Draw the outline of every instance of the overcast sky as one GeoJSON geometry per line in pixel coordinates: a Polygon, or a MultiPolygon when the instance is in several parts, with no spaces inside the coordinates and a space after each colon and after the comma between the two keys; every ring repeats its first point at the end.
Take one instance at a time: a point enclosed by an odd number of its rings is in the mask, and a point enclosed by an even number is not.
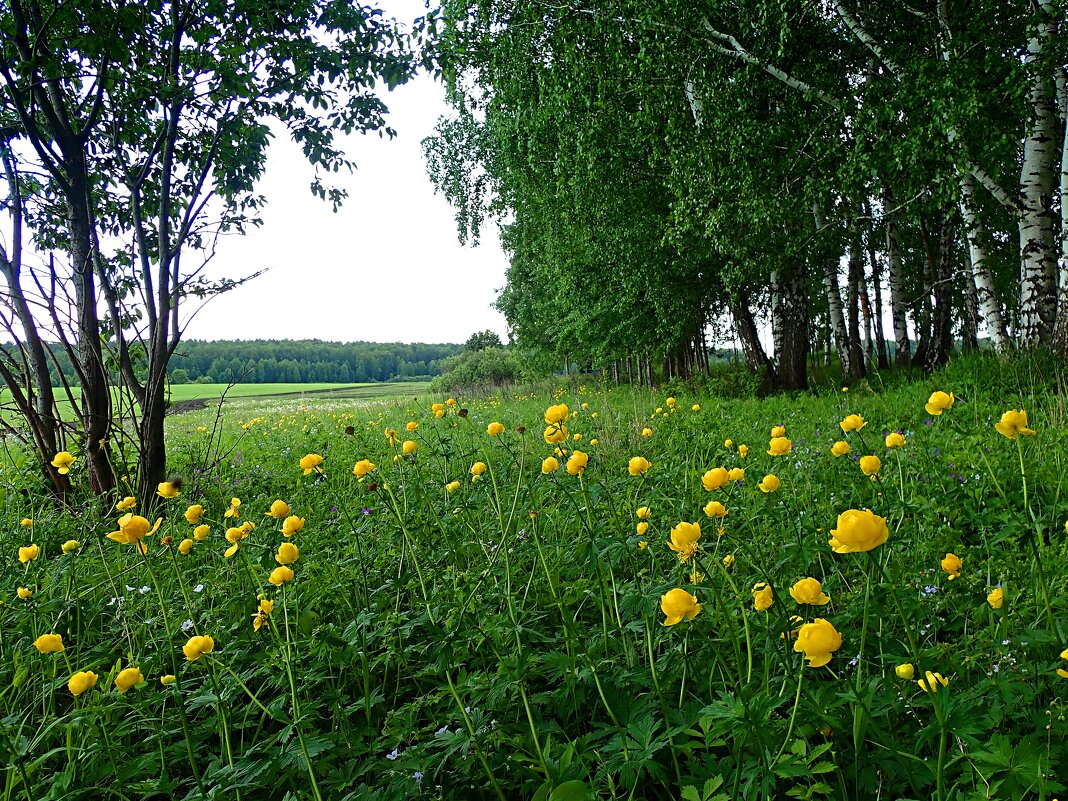
{"type": "MultiPolygon", "coordinates": [[[[311,338],[339,341],[463,342],[471,333],[488,328],[506,338],[504,317],[490,307],[503,284],[507,261],[498,244],[495,226],[487,226],[478,248],[459,246],[451,206],[434,191],[426,173],[421,144],[445,109],[443,87],[424,75],[382,97],[390,109],[389,123],[398,133],[392,141],[374,134],[342,138],[342,148],[359,166],[351,176],[334,176],[350,193],[338,214],[308,190],[313,174],[298,147],[279,135],[270,148],[265,176],[258,190],[268,199],[261,228],[221,241],[209,274],[235,277],[268,268],[263,276],[206,304],[191,320],[185,337],[198,339],[311,338]]],[[[378,0],[387,15],[408,21],[426,12],[422,0],[378,0]]]]}

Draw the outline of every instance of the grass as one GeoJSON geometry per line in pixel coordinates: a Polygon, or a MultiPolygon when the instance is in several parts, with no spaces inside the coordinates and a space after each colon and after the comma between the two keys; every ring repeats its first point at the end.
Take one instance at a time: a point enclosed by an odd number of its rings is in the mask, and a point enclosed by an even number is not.
{"type": "Polygon", "coordinates": [[[399,799],[403,798],[664,799],[1053,799],[1068,770],[1068,626],[1064,399],[1041,371],[1015,384],[977,364],[957,366],[920,384],[745,401],[583,386],[463,400],[439,409],[405,394],[374,406],[322,395],[245,399],[169,419],[170,469],[184,478],[180,499],[136,508],[162,527],[146,538],[146,554],[108,538],[121,513],[86,496],[71,511],[52,507],[26,470],[4,471],[6,524],[0,527],[0,798],[118,797],[399,799]],[[554,471],[544,415],[555,406],[569,434],[554,471]],[[1025,409],[1034,435],[1008,439],[993,427],[1010,409],[1025,409]],[[938,417],[923,410],[932,390],[955,391],[957,402],[938,417]],[[791,444],[782,456],[767,455],[771,428],[782,425],[791,444]],[[38,653],[33,641],[50,632],[63,636],[63,653],[38,653]],[[96,673],[96,685],[75,697],[67,683],[80,670],[96,673]],[[145,680],[120,693],[115,679],[134,666],[145,680]],[[190,503],[203,506],[203,541],[185,516],[190,503]],[[875,482],[860,470],[861,455],[881,460],[875,482]],[[837,554],[831,537],[871,549],[837,554]],[[42,553],[22,564],[18,550],[33,541],[42,553]],[[720,487],[716,467],[746,471],[720,487]],[[854,413],[864,426],[845,433],[838,423],[854,413]],[[769,473],[782,481],[776,493],[760,491],[769,473]],[[887,448],[884,436],[902,432],[904,447],[887,448]],[[638,455],[652,463],[645,473],[627,468],[638,455]],[[726,516],[708,517],[709,501],[722,503],[726,516]],[[850,444],[848,455],[832,456],[836,440],[850,444]],[[571,450],[589,455],[581,472],[571,450]]]}

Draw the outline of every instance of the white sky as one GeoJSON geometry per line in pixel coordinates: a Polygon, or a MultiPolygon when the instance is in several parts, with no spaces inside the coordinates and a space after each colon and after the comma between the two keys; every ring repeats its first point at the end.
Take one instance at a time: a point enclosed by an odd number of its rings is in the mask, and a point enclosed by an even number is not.
{"type": "MultiPolygon", "coordinates": [[[[492,329],[505,339],[505,318],[490,307],[505,279],[507,260],[499,245],[495,224],[486,226],[478,248],[459,246],[452,208],[433,188],[427,176],[420,143],[446,109],[443,88],[426,75],[381,96],[390,110],[388,122],[398,133],[392,141],[373,133],[340,138],[341,147],[358,166],[351,175],[328,175],[348,190],[349,197],[337,213],[308,190],[313,174],[298,147],[279,134],[270,147],[265,175],[258,189],[269,201],[262,213],[263,227],[222,239],[207,274],[237,277],[268,267],[268,273],[206,304],[192,319],[184,336],[199,339],[317,339],[341,341],[461,342],[477,330],[492,329]]],[[[378,0],[387,15],[408,22],[426,12],[422,0],[378,0]]]]}

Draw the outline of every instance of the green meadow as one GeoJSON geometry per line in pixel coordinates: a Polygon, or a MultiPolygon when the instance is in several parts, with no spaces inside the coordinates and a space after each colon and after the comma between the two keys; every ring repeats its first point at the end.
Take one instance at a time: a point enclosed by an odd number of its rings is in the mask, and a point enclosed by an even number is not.
{"type": "MultiPolygon", "coordinates": [[[[429,397],[404,384],[391,399],[364,406],[361,391],[281,393],[173,416],[168,420],[169,470],[182,481],[153,498],[76,498],[69,509],[52,504],[29,469],[4,469],[5,522],[0,529],[0,799],[682,799],[1052,799],[1061,796],[1068,771],[1068,534],[1064,396],[1057,377],[985,357],[964,360],[931,377],[886,388],[867,383],[763,400],[725,400],[678,387],[657,392],[580,382],[477,397],[429,397]]],[[[80,487],[82,462],[75,449],[72,476],[80,487]]]]}

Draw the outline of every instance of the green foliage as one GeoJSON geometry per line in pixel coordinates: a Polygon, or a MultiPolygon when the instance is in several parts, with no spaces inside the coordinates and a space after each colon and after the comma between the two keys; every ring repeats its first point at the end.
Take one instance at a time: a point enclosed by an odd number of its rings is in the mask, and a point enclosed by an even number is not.
{"type": "Polygon", "coordinates": [[[474,390],[480,388],[495,388],[534,378],[531,367],[516,350],[502,347],[487,346],[479,349],[466,349],[463,353],[445,359],[441,367],[441,374],[431,382],[431,391],[474,390]]]}
{"type": "Polygon", "coordinates": [[[769,798],[1027,799],[1060,797],[1068,767],[1068,664],[1065,660],[1068,554],[1063,403],[1046,391],[995,398],[937,377],[877,393],[867,384],[789,398],[722,399],[676,385],[668,394],[582,385],[473,396],[410,398],[373,406],[342,399],[237,399],[220,415],[213,409],[168,418],[170,465],[183,480],[180,498],[162,503],[160,529],[146,538],[146,554],[108,538],[121,512],[89,495],[81,452],[70,473],[79,493],[65,509],[44,498],[37,475],[10,441],[0,492],[0,769],[10,798],[122,795],[128,799],[183,798],[461,799],[762,801],[769,798]],[[827,543],[842,511],[868,508],[887,519],[888,539],[869,553],[834,553],[827,543]],[[582,475],[541,469],[553,449],[542,437],[548,407],[566,403],[567,448],[590,456],[582,475]],[[798,624],[828,620],[843,637],[826,667],[810,667],[796,647],[798,624]],[[694,594],[702,608],[691,618],[666,627],[661,598],[675,588],[694,594]],[[1035,436],[1010,441],[991,427],[1008,408],[1026,408],[1035,436]],[[667,544],[679,521],[701,523],[699,549],[684,563],[667,544]],[[831,602],[818,606],[796,603],[789,588],[806,575],[818,579],[831,602]],[[269,581],[283,542],[298,545],[294,579],[279,587],[269,581]],[[288,538],[268,511],[280,498],[306,523],[288,538]],[[743,467],[745,476],[711,492],[702,487],[705,470],[743,467]],[[784,456],[767,455],[769,429],[783,424],[793,448],[784,456]],[[189,662],[182,648],[192,634],[214,637],[213,651],[189,662]],[[66,687],[73,671],[96,672],[98,685],[77,698],[66,687]],[[935,389],[955,393],[957,402],[938,417],[923,407],[935,389]],[[39,654],[32,643],[45,632],[63,635],[63,654],[39,654]],[[195,541],[185,512],[203,504],[209,536],[195,541]],[[875,452],[884,463],[875,483],[862,474],[854,457],[875,452]],[[756,612],[750,588],[762,581],[773,588],[773,605],[756,612]],[[133,664],[146,680],[120,694],[113,680],[133,664]],[[949,680],[932,694],[915,683],[929,670],[949,680]],[[274,601],[266,629],[252,626],[261,599],[274,601]],[[964,564],[953,580],[939,563],[952,551],[964,564]],[[865,427],[845,434],[838,423],[849,414],[863,415],[865,427]],[[710,520],[702,510],[709,499],[723,502],[729,514],[710,520]],[[641,455],[653,464],[645,474],[629,475],[629,458],[641,455]],[[884,433],[901,430],[907,440],[903,449],[885,448],[884,433]],[[756,487],[769,472],[783,481],[775,494],[756,487]],[[851,443],[852,453],[835,459],[829,448],[839,438],[851,443]],[[18,550],[33,542],[42,552],[21,563],[18,550]],[[366,458],[377,466],[357,478],[352,466],[366,458]],[[996,587],[1004,594],[1000,610],[986,600],[996,587]],[[917,672],[910,680],[894,670],[908,662],[917,672]]]}
{"type": "Polygon", "coordinates": [[[500,337],[494,332],[490,330],[484,330],[471,335],[465,343],[464,348],[465,351],[478,351],[490,347],[499,348],[503,347],[500,337]]]}

